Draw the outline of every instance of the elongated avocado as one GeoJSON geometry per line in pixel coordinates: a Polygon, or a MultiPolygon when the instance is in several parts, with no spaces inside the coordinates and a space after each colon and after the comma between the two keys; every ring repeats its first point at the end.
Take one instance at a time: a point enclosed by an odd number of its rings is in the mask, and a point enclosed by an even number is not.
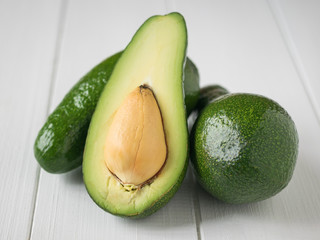
{"type": "MultiPolygon", "coordinates": [[[[119,52],[101,62],[82,78],[79,81],[66,95],[62,101],[50,115],[45,123],[39,132],[34,145],[34,153],[37,160],[42,168],[51,173],[64,173],[78,167],[82,164],[82,159],[86,136],[90,121],[99,98],[112,72],[115,65],[123,52],[119,52]]],[[[188,57],[184,70],[184,79],[185,101],[188,115],[192,111],[197,101],[199,88],[199,76],[198,71],[194,63],[188,57]]]]}
{"type": "Polygon", "coordinates": [[[105,60],[95,67],[78,82],[66,95],[62,101],[50,115],[45,123],[39,132],[34,144],[34,155],[41,167],[45,170],[51,173],[64,173],[80,166],[82,162],[83,151],[90,121],[100,95],[111,74],[113,69],[122,53],[118,53],[105,60]]]}
{"type": "Polygon", "coordinates": [[[179,187],[186,173],[188,150],[188,137],[186,113],[183,94],[183,68],[186,56],[187,38],[187,32],[184,19],[179,13],[172,13],[164,16],[154,16],[150,18],[139,28],[119,60],[99,100],[91,121],[86,142],[83,163],[83,175],[86,188],[92,199],[103,209],[115,215],[138,218],[152,214],[169,201],[179,187]]]}

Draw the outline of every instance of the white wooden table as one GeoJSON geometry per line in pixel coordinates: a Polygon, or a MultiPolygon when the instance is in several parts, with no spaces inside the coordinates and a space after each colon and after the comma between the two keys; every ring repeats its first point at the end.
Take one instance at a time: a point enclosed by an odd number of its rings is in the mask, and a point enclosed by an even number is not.
{"type": "Polygon", "coordinates": [[[201,1],[171,0],[163,1],[141,0],[136,1],[126,0],[111,1],[101,0],[0,0],[0,239],[159,239],[203,239],[320,239],[320,0],[241,0],[201,1]],[[188,54],[199,67],[202,86],[212,83],[219,83],[233,92],[248,92],[262,94],[279,102],[289,113],[295,121],[300,137],[299,156],[293,178],[288,187],[275,197],[258,203],[236,206],[224,204],[213,199],[198,186],[189,171],[181,189],[169,203],[155,214],[142,220],[124,219],[110,215],[96,206],[85,190],[80,169],[61,175],[50,174],[40,169],[33,155],[33,143],[39,129],[49,114],[78,79],[104,58],[124,48],[143,21],[154,14],[163,14],[177,10],[184,15],[187,23],[189,36],[188,54]]]}

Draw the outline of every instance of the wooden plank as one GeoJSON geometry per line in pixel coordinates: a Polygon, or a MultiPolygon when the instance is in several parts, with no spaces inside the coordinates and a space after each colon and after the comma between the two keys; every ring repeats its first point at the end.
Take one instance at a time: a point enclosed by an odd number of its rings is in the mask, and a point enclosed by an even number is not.
{"type": "Polygon", "coordinates": [[[319,94],[320,88],[320,67],[319,69],[320,61],[320,29],[319,25],[320,21],[320,17],[319,13],[320,9],[320,2],[312,0],[305,1],[299,0],[290,1],[284,0],[278,1],[270,0],[269,2],[283,37],[287,44],[291,56],[304,87],[307,92],[314,109],[317,115],[320,124],[320,98],[319,94]]]}
{"type": "Polygon", "coordinates": [[[0,92],[0,159],[0,174],[1,178],[0,185],[0,239],[29,239],[39,172],[39,169],[33,155],[33,144],[38,130],[45,118],[47,110],[47,103],[52,70],[59,13],[59,1],[43,1],[37,0],[27,1],[12,0],[8,1],[0,1],[0,79],[1,83],[0,92]]]}
{"type": "MultiPolygon", "coordinates": [[[[200,72],[202,85],[218,83],[224,86],[233,92],[248,92],[261,94],[270,97],[278,102],[289,112],[296,124],[300,138],[300,151],[296,168],[293,178],[288,187],[275,197],[258,203],[243,205],[230,205],[219,202],[207,194],[198,186],[198,194],[201,213],[201,223],[200,227],[201,239],[318,239],[320,234],[320,204],[319,175],[320,167],[318,145],[320,141],[320,129],[311,105],[295,67],[287,47],[267,2],[250,0],[242,1],[201,1],[201,5],[190,1],[175,0],[171,5],[173,10],[179,11],[186,17],[189,33],[189,44],[188,53],[197,64],[200,72]]],[[[315,45],[319,48],[319,42],[315,45]]]]}
{"type": "MultiPolygon", "coordinates": [[[[82,179],[81,168],[69,173],[61,175],[54,175],[41,171],[39,188],[32,235],[32,239],[171,239],[197,239],[193,207],[191,176],[188,176],[182,187],[170,203],[153,215],[145,219],[139,220],[124,219],[110,215],[99,208],[90,198],[85,189],[82,179]]],[[[145,0],[137,2],[127,1],[77,1],[73,0],[68,3],[67,17],[54,92],[52,101],[51,110],[59,103],[64,95],[76,81],[92,67],[106,57],[124,48],[140,25],[149,17],[155,14],[161,14],[166,12],[166,8],[163,2],[152,2],[145,0]]]]}

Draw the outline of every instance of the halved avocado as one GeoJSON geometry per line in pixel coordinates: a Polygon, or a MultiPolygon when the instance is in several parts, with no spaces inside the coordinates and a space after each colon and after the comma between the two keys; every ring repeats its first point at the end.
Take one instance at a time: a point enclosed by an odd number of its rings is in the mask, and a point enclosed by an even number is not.
{"type": "MultiPolygon", "coordinates": [[[[112,73],[113,69],[122,53],[122,51],[111,56],[104,60],[96,66],[76,83],[65,96],[61,102],[51,114],[39,132],[34,144],[34,150],[35,158],[43,169],[51,173],[62,173],[70,171],[78,167],[82,164],[83,154],[89,124],[99,98],[112,73]]],[[[197,68],[191,60],[187,57],[184,72],[184,83],[185,103],[188,116],[191,112],[197,103],[199,92],[199,76],[197,68]]]]}
{"type": "Polygon", "coordinates": [[[154,16],[148,19],[138,30],[118,61],[110,78],[100,98],[90,124],[84,152],[83,167],[83,177],[88,192],[93,200],[103,209],[115,215],[131,217],[143,217],[151,214],[167,203],[180,186],[187,170],[188,142],[188,137],[186,113],[183,91],[183,73],[186,55],[187,39],[187,32],[184,18],[178,13],[172,13],[164,16],[154,16]]]}

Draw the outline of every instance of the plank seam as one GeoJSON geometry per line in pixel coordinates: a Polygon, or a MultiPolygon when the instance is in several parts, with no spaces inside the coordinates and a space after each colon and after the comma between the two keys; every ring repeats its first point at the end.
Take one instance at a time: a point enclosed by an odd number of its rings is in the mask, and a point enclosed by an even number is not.
{"type": "Polygon", "coordinates": [[[192,174],[192,179],[194,183],[193,186],[194,186],[193,197],[193,205],[195,217],[196,225],[197,236],[198,240],[200,240],[202,239],[202,235],[200,223],[202,222],[201,211],[200,207],[199,194],[197,187],[198,185],[196,180],[194,174],[190,173],[192,174]]]}
{"type": "MultiPolygon", "coordinates": [[[[196,188],[197,184],[196,180],[192,172],[189,172],[189,175],[191,175],[191,180],[192,178],[194,188],[193,190],[192,199],[194,216],[197,238],[199,240],[203,239],[202,238],[200,222],[201,224],[201,216],[200,203],[198,195],[198,192],[196,188]]],[[[164,0],[164,2],[166,13],[174,12],[177,9],[175,0],[164,0]]]]}
{"type": "Polygon", "coordinates": [[[36,178],[35,183],[36,181],[34,188],[32,201],[33,203],[32,207],[31,220],[30,226],[29,235],[28,239],[31,239],[32,232],[34,220],[35,211],[36,205],[38,194],[39,183],[40,175],[40,168],[41,167],[37,166],[36,173],[36,178]]]}
{"type": "MultiPolygon", "coordinates": [[[[60,58],[62,41],[64,33],[64,29],[66,24],[66,19],[68,3],[69,0],[61,0],[60,3],[59,17],[58,21],[57,32],[54,49],[54,56],[52,64],[52,69],[50,79],[49,92],[47,105],[46,110],[46,116],[49,116],[51,104],[52,104],[52,100],[57,76],[58,64],[60,58]]],[[[38,166],[36,174],[36,181],[34,189],[33,197],[33,201],[31,221],[29,235],[28,239],[31,239],[34,226],[34,220],[37,202],[38,197],[39,183],[40,183],[41,171],[40,167],[38,166]]]]}
{"type": "Polygon", "coordinates": [[[305,92],[310,103],[311,107],[319,125],[320,125],[320,110],[319,112],[320,107],[313,93],[309,78],[301,58],[299,52],[293,39],[287,22],[280,5],[278,1],[272,0],[266,0],[270,10],[284,42],[295,69],[305,92]]]}

